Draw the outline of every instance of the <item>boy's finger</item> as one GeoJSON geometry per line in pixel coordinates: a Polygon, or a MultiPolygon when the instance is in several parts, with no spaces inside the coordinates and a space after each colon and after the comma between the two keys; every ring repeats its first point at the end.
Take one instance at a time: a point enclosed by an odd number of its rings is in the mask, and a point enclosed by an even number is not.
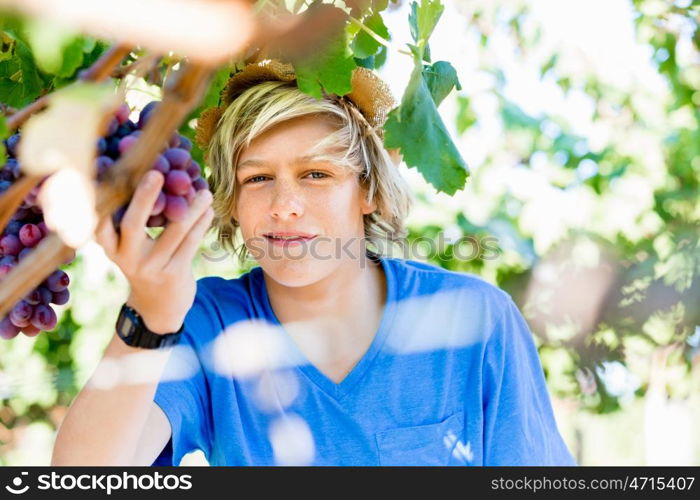
{"type": "Polygon", "coordinates": [[[159,172],[152,170],[147,172],[139,183],[129,204],[129,206],[120,224],[120,230],[121,236],[119,246],[119,252],[128,255],[136,251],[147,237],[145,230],[146,224],[163,185],[164,179],[163,175],[159,172]]]}
{"type": "Polygon", "coordinates": [[[213,210],[210,206],[198,219],[182,241],[173,255],[168,265],[176,269],[190,268],[193,257],[201,241],[211,225],[214,214],[213,210]]]}

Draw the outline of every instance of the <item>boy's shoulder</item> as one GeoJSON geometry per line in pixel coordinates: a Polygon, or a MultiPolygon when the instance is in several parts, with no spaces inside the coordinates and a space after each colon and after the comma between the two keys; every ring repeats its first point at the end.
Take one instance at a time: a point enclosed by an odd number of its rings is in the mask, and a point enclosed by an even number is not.
{"type": "Polygon", "coordinates": [[[414,260],[394,258],[389,259],[395,270],[401,284],[398,286],[414,287],[416,292],[420,293],[441,292],[458,292],[463,296],[473,298],[478,297],[501,303],[506,303],[511,299],[508,293],[481,277],[471,273],[446,269],[430,263],[414,260]]]}
{"type": "Polygon", "coordinates": [[[226,278],[219,276],[207,276],[198,279],[196,283],[197,289],[194,303],[209,308],[219,309],[224,307],[228,309],[240,308],[249,312],[254,301],[256,273],[259,273],[259,268],[254,268],[235,278],[226,278]]]}

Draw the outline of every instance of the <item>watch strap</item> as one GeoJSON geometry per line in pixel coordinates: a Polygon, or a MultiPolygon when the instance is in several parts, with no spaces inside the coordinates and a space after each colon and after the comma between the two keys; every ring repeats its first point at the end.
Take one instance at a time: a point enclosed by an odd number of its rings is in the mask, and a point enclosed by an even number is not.
{"type": "Polygon", "coordinates": [[[142,318],[137,311],[125,303],[122,307],[116,325],[116,330],[118,335],[127,345],[149,349],[155,349],[167,347],[178,343],[182,332],[184,328],[184,323],[177,332],[162,334],[156,334],[147,328],[142,318]]]}

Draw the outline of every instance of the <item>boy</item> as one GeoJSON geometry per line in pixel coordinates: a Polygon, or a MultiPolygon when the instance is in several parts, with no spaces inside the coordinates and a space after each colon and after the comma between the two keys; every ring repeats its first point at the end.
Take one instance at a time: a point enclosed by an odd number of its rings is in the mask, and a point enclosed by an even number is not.
{"type": "Polygon", "coordinates": [[[207,149],[214,203],[205,193],[195,201],[186,220],[170,224],[156,241],[148,239],[142,229],[162,184],[162,175],[150,172],[140,185],[123,220],[119,239],[108,221],[99,229],[98,240],[129,280],[132,290],[114,336],[96,373],[76,399],[60,429],[54,452],[53,464],[179,464],[184,455],[199,448],[212,465],[571,465],[575,463],[558,433],[534,343],[525,322],[507,294],[475,277],[380,254],[383,243],[400,242],[405,234],[403,223],[411,204],[410,194],[382,143],[380,126],[393,102],[385,85],[370,71],[358,68],[353,77],[353,90],[347,97],[327,96],[319,101],[298,91],[292,66],[270,59],[250,65],[232,77],[223,94],[223,106],[204,113],[199,122],[198,139],[207,149]],[[195,283],[190,266],[199,241],[213,220],[220,242],[244,259],[249,252],[260,265],[237,279],[203,278],[195,283]],[[135,374],[148,369],[162,377],[104,388],[99,382],[117,361],[135,374]],[[123,333],[132,323],[142,329],[138,342],[123,333]],[[155,346],[146,362],[132,355],[155,346]]]}

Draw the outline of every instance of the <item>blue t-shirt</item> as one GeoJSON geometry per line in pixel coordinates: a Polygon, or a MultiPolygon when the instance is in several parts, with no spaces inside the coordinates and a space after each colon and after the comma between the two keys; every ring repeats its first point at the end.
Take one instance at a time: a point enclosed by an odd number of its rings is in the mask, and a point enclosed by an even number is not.
{"type": "Polygon", "coordinates": [[[276,318],[270,304],[261,267],[257,267],[236,279],[209,277],[198,280],[195,301],[186,318],[181,343],[173,353],[154,398],[170,420],[173,436],[153,465],[178,465],[185,454],[199,449],[213,465],[576,465],[557,429],[538,354],[525,321],[507,293],[473,275],[449,271],[417,261],[379,257],[387,279],[387,297],[378,331],[366,353],[340,383],[334,382],[311,364],[276,318]]]}

